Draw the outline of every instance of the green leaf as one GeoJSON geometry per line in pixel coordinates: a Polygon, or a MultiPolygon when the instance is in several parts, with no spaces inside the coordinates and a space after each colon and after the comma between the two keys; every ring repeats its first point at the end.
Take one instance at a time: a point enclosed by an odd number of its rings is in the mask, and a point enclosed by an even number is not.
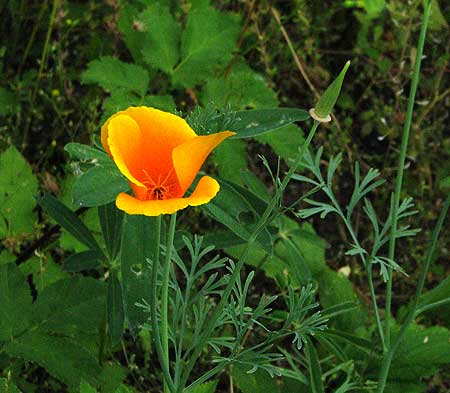
{"type": "Polygon", "coordinates": [[[80,393],[97,393],[97,390],[87,383],[86,381],[82,380],[80,384],[80,393]]]}
{"type": "Polygon", "coordinates": [[[301,129],[295,125],[291,124],[276,130],[277,131],[257,136],[256,140],[261,143],[269,145],[278,157],[279,156],[284,159],[287,165],[291,165],[294,161],[298,154],[299,149],[304,141],[303,133],[301,129]]]}
{"type": "Polygon", "coordinates": [[[148,316],[136,303],[143,303],[141,301],[150,299],[150,266],[148,260],[154,261],[157,247],[156,230],[156,218],[139,215],[125,215],[123,226],[121,255],[120,255],[122,279],[122,285],[125,315],[130,329],[133,335],[136,336],[141,325],[147,320],[148,316]]]}
{"type": "Polygon", "coordinates": [[[88,250],[77,253],[71,255],[64,260],[64,270],[67,272],[79,272],[87,270],[100,268],[105,258],[104,254],[97,250],[88,250]]]}
{"type": "Polygon", "coordinates": [[[432,1],[429,20],[429,29],[431,30],[438,31],[444,29],[448,29],[449,25],[446,19],[443,14],[438,0],[432,0],[432,1]]]}
{"type": "Polygon", "coordinates": [[[217,386],[218,382],[216,381],[209,381],[209,382],[195,386],[195,387],[188,389],[185,390],[184,393],[215,393],[217,386]]]}
{"type": "Polygon", "coordinates": [[[37,200],[39,204],[47,213],[51,215],[54,220],[81,242],[90,248],[101,251],[100,247],[92,234],[82,221],[78,218],[76,214],[62,203],[52,196],[47,194],[37,200]]]}
{"type": "Polygon", "coordinates": [[[308,363],[308,368],[310,379],[310,385],[312,393],[323,393],[325,392],[323,383],[322,378],[322,373],[318,356],[315,348],[311,340],[312,339],[308,339],[305,348],[305,352],[308,363]]]}
{"type": "Polygon", "coordinates": [[[369,17],[374,17],[378,16],[385,7],[385,0],[364,0],[363,4],[365,9],[369,15],[369,17]]]}
{"type": "Polygon", "coordinates": [[[242,171],[246,170],[247,166],[247,147],[245,142],[241,140],[227,140],[215,148],[213,152],[213,158],[218,168],[218,172],[221,178],[232,181],[233,182],[242,185],[243,182],[241,174],[242,171]]]}
{"type": "Polygon", "coordinates": [[[86,380],[89,384],[98,388],[110,385],[118,385],[123,377],[123,373],[115,372],[116,377],[111,380],[111,373],[106,371],[116,366],[105,365],[103,368],[99,365],[97,357],[92,352],[82,345],[79,339],[46,334],[40,330],[34,330],[27,333],[7,345],[5,349],[10,356],[19,358],[36,363],[47,370],[52,375],[66,384],[73,390],[79,390],[81,378],[86,380]]]}
{"type": "Polygon", "coordinates": [[[86,71],[84,71],[81,77],[81,82],[85,84],[98,84],[105,90],[110,92],[120,88],[135,92],[140,96],[144,96],[149,86],[149,76],[147,71],[138,65],[134,64],[125,63],[113,57],[105,56],[90,62],[86,71]]]}
{"type": "Polygon", "coordinates": [[[114,261],[118,254],[120,250],[121,239],[122,235],[122,229],[124,213],[115,206],[115,203],[110,203],[110,204],[99,206],[98,211],[99,219],[101,226],[103,235],[110,260],[110,261],[114,261]]]}
{"type": "Polygon", "coordinates": [[[10,146],[7,150],[0,154],[0,238],[32,233],[34,229],[35,215],[32,211],[35,205],[33,194],[37,193],[37,181],[29,165],[14,146],[10,146]]]}
{"type": "MultiPolygon", "coordinates": [[[[281,128],[292,123],[309,119],[309,115],[307,111],[301,109],[291,108],[277,108],[273,109],[262,109],[242,111],[236,112],[236,121],[233,122],[233,131],[238,133],[232,137],[233,139],[255,137],[270,131],[278,130],[281,132],[281,128]]],[[[304,140],[301,136],[299,140],[304,140]]]]}
{"type": "Polygon", "coordinates": [[[79,177],[76,181],[73,188],[73,200],[75,205],[78,206],[94,207],[104,205],[113,202],[120,192],[125,192],[129,190],[129,184],[128,182],[115,165],[106,165],[102,166],[97,166],[90,169],[79,177]]]}
{"type": "Polygon", "coordinates": [[[143,23],[145,31],[145,36],[142,50],[143,58],[149,65],[166,73],[171,74],[173,68],[178,61],[180,55],[179,50],[181,30],[179,24],[172,16],[168,8],[156,2],[148,6],[146,10],[139,16],[143,23]]]}
{"type": "Polygon", "coordinates": [[[129,2],[124,2],[120,7],[118,23],[117,26],[122,35],[122,38],[136,63],[143,64],[142,50],[144,42],[144,27],[142,21],[140,18],[140,9],[139,9],[129,2]]]}
{"type": "Polygon", "coordinates": [[[262,370],[257,370],[254,372],[248,373],[252,368],[244,367],[238,364],[234,364],[232,371],[233,377],[236,384],[243,393],[266,393],[271,392],[275,393],[279,391],[279,388],[276,382],[276,379],[271,377],[268,373],[262,370]]]}
{"type": "MultiPolygon", "coordinates": [[[[216,220],[227,227],[238,236],[247,241],[250,237],[258,220],[261,213],[257,211],[258,205],[263,207],[266,203],[250,192],[237,185],[221,179],[221,189],[218,195],[209,203],[201,206],[205,211],[216,220]]],[[[257,242],[265,251],[268,255],[272,253],[272,239],[266,228],[258,237],[257,242]]]]}
{"type": "Polygon", "coordinates": [[[112,160],[104,151],[88,145],[76,143],[67,143],[64,148],[70,155],[73,160],[90,163],[94,165],[108,165],[112,164],[112,160]]]}
{"type": "Polygon", "coordinates": [[[104,283],[94,279],[78,276],[74,276],[68,279],[61,280],[46,288],[38,297],[33,306],[32,321],[34,329],[38,328],[42,331],[68,335],[97,334],[99,325],[102,321],[105,310],[106,290],[104,283]]]}
{"type": "Polygon", "coordinates": [[[8,90],[2,87],[0,87],[0,116],[5,116],[14,114],[18,112],[19,108],[16,98],[14,94],[8,90]]]}
{"type": "Polygon", "coordinates": [[[181,61],[174,69],[172,77],[173,83],[185,87],[192,87],[202,82],[210,76],[212,76],[224,68],[231,60],[233,51],[235,47],[240,28],[240,18],[236,15],[228,13],[223,13],[211,8],[203,8],[195,10],[189,14],[186,28],[182,35],[181,42],[181,61]]]}
{"type": "Polygon", "coordinates": [[[212,103],[218,108],[223,108],[229,105],[235,110],[268,108],[272,108],[278,106],[278,101],[275,93],[267,84],[264,78],[246,65],[242,65],[238,67],[234,66],[231,74],[225,77],[209,78],[201,95],[201,99],[204,105],[212,103]]]}
{"type": "Polygon", "coordinates": [[[14,336],[18,335],[27,329],[29,322],[29,312],[32,300],[30,289],[25,277],[14,263],[0,266],[0,341],[12,340],[14,336]]]}
{"type": "Polygon", "coordinates": [[[108,281],[108,287],[107,304],[108,308],[107,312],[108,318],[108,328],[111,340],[111,343],[113,347],[117,345],[121,341],[123,332],[124,324],[124,314],[122,294],[122,290],[121,285],[117,277],[117,274],[113,269],[110,273],[110,277],[108,281]]]}

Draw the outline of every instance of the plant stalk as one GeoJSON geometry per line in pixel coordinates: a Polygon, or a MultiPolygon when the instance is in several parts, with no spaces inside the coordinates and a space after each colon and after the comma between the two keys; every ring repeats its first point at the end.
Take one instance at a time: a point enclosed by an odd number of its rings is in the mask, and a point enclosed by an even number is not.
{"type": "Polygon", "coordinates": [[[157,242],[154,260],[152,264],[151,285],[151,297],[150,302],[152,331],[156,349],[160,365],[161,365],[164,377],[164,387],[168,386],[169,392],[175,392],[175,387],[171,377],[168,362],[168,358],[164,355],[167,353],[163,348],[160,332],[160,327],[158,323],[157,308],[157,303],[158,295],[157,286],[160,250],[161,226],[162,217],[160,215],[157,219],[156,234],[157,242]]]}
{"type": "MultiPolygon", "coordinates": [[[[424,11],[415,62],[414,72],[412,78],[408,103],[406,118],[403,130],[395,187],[392,206],[390,212],[392,220],[389,245],[389,252],[388,256],[390,260],[394,260],[395,256],[395,249],[397,233],[397,223],[398,219],[397,214],[400,202],[400,196],[402,187],[405,162],[411,128],[413,112],[416,94],[419,81],[421,64],[423,51],[431,6],[431,1],[429,0],[424,7],[424,11]]],[[[392,280],[393,270],[391,266],[388,267],[388,279],[386,289],[386,301],[385,312],[386,316],[385,327],[385,337],[387,350],[390,350],[390,324],[392,296],[392,280]]]]}
{"type": "MultiPolygon", "coordinates": [[[[168,295],[170,272],[172,251],[175,231],[177,214],[175,213],[171,215],[165,253],[165,258],[163,266],[162,277],[161,313],[161,341],[163,352],[163,356],[166,368],[170,370],[168,327],[168,295]]],[[[164,387],[164,392],[169,393],[169,388],[165,380],[164,387]]]]}

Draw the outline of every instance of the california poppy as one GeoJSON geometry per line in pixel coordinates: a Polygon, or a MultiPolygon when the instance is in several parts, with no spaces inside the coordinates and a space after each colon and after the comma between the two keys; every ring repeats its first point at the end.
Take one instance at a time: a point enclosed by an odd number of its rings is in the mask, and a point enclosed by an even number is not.
{"type": "Polygon", "coordinates": [[[163,214],[171,214],[190,205],[195,206],[208,203],[217,193],[220,187],[216,180],[208,176],[203,176],[190,196],[185,196],[202,165],[212,150],[225,139],[233,135],[233,132],[227,131],[202,136],[198,136],[181,117],[149,107],[130,107],[111,116],[102,127],[101,141],[106,151],[129,182],[134,196],[124,193],[117,195],[116,206],[129,214],[141,214],[149,216],[157,216],[163,214]]]}

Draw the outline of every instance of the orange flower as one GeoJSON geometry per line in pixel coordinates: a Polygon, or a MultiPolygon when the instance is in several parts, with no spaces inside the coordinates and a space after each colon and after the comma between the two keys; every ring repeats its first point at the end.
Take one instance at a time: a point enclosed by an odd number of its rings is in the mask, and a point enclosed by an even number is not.
{"type": "Polygon", "coordinates": [[[218,182],[209,176],[203,176],[190,196],[186,197],[184,195],[193,182],[202,165],[212,150],[225,139],[232,136],[235,132],[226,131],[199,137],[190,127],[184,119],[172,114],[148,107],[130,107],[111,116],[102,127],[102,144],[121,172],[129,180],[134,196],[124,193],[117,195],[116,206],[129,214],[141,214],[149,216],[157,216],[163,214],[171,214],[188,206],[196,206],[208,203],[216,195],[220,188],[218,182]]]}

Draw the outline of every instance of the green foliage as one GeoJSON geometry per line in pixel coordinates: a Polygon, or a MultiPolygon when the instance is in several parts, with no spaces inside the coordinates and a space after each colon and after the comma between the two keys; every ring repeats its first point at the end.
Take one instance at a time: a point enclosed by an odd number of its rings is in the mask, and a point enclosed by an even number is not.
{"type": "Polygon", "coordinates": [[[2,87],[0,87],[0,116],[5,116],[9,115],[14,114],[18,111],[18,104],[16,98],[13,93],[6,89],[2,87]]]}
{"type": "Polygon", "coordinates": [[[182,35],[181,40],[181,60],[173,70],[172,80],[175,85],[180,85],[186,87],[192,87],[202,82],[207,78],[214,75],[216,72],[227,65],[231,59],[233,50],[239,33],[240,25],[239,16],[231,14],[225,14],[208,7],[195,10],[189,14],[185,30],[182,35]]]}
{"type": "Polygon", "coordinates": [[[36,218],[33,211],[35,204],[33,197],[37,192],[37,181],[29,165],[14,146],[10,146],[7,150],[0,154],[0,238],[27,235],[33,232],[36,218]]]}
{"type": "Polygon", "coordinates": [[[105,56],[89,63],[88,68],[83,74],[81,78],[82,83],[89,84],[97,84],[107,91],[111,92],[117,89],[124,89],[128,91],[134,92],[142,97],[148,89],[149,81],[149,76],[147,71],[140,66],[130,63],[125,63],[115,58],[109,56],[105,56]]]}
{"type": "Polygon", "coordinates": [[[206,383],[198,385],[197,386],[190,389],[186,389],[184,393],[215,393],[217,385],[217,381],[211,381],[206,383]]]}

